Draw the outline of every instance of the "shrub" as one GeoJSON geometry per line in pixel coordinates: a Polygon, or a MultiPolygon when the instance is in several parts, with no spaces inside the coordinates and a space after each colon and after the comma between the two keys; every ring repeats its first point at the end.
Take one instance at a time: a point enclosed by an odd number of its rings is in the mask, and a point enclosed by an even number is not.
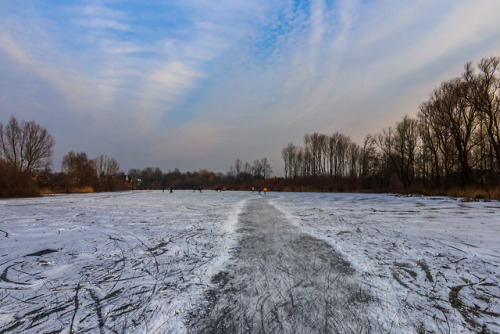
{"type": "Polygon", "coordinates": [[[40,192],[37,184],[30,173],[18,171],[18,170],[9,164],[1,160],[0,161],[0,197],[4,198],[17,197],[32,197],[39,196],[40,192]]]}

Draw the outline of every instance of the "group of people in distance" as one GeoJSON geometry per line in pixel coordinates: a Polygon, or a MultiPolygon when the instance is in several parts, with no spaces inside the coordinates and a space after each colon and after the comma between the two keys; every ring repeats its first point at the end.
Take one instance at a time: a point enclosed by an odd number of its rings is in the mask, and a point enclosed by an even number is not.
{"type": "MultiPolygon", "coordinates": [[[[260,194],[263,192],[265,195],[267,191],[267,188],[265,188],[261,189],[260,187],[256,188],[253,187],[251,188],[252,192],[256,191],[260,194]]],[[[198,192],[202,193],[202,188],[200,187],[193,189],[193,192],[200,191],[198,192]]],[[[217,187],[217,188],[213,189],[217,192],[217,191],[222,192],[222,188],[217,187]]],[[[169,193],[173,193],[173,188],[171,187],[167,190],[169,190],[169,193]]],[[[162,188],[162,192],[165,192],[165,188],[162,188]]]]}
{"type": "Polygon", "coordinates": [[[264,194],[266,194],[267,190],[267,188],[263,188],[262,191],[260,187],[259,187],[255,189],[256,188],[252,187],[252,191],[253,193],[256,189],[260,195],[263,190],[264,194]]]}

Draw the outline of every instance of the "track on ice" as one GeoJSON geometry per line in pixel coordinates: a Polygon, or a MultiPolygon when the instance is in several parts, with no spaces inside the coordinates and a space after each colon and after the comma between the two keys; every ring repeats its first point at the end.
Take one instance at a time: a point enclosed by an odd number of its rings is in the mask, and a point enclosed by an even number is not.
{"type": "Polygon", "coordinates": [[[211,279],[214,287],[205,294],[205,302],[200,309],[192,311],[189,321],[190,332],[209,333],[320,333],[351,332],[360,333],[377,331],[377,325],[370,322],[365,312],[375,301],[371,294],[353,278],[354,270],[346,260],[329,244],[304,233],[286,219],[284,215],[264,197],[249,202],[240,215],[236,232],[239,234],[239,239],[225,270],[218,273],[211,279]]]}

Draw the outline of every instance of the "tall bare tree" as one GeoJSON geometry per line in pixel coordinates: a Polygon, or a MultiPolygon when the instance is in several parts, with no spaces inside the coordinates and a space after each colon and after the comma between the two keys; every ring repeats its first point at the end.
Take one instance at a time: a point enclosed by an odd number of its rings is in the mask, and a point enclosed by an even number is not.
{"type": "Polygon", "coordinates": [[[252,166],[249,162],[245,162],[243,165],[243,173],[248,174],[246,175],[251,175],[252,173],[252,166]]]}
{"type": "Polygon", "coordinates": [[[241,160],[238,157],[238,160],[237,158],[232,166],[230,166],[230,174],[231,174],[236,178],[234,179],[239,180],[242,172],[242,168],[243,164],[241,160]]]}
{"type": "Polygon", "coordinates": [[[346,164],[348,152],[349,145],[350,145],[350,138],[342,134],[339,134],[339,135],[336,142],[336,156],[337,154],[336,162],[337,160],[337,165],[335,169],[335,177],[341,177],[345,176],[346,164]]]}
{"type": "Polygon", "coordinates": [[[296,158],[297,148],[293,143],[289,143],[286,147],[282,149],[282,158],[284,162],[284,166],[285,178],[289,178],[292,177],[293,173],[293,167],[294,161],[296,158]]]}
{"type": "Polygon", "coordinates": [[[470,155],[475,145],[473,140],[473,135],[479,123],[477,121],[477,112],[475,106],[468,103],[466,96],[469,92],[470,84],[458,78],[452,80],[445,82],[434,93],[434,107],[437,114],[437,121],[443,126],[448,128],[453,139],[457,154],[457,158],[461,173],[464,185],[469,185],[472,181],[472,175],[470,159],[470,155]]]}
{"type": "Polygon", "coordinates": [[[495,167],[497,174],[497,182],[500,181],[500,124],[500,57],[492,57],[490,58],[483,58],[478,65],[479,73],[475,73],[471,63],[467,63],[463,76],[469,85],[470,92],[467,96],[469,101],[481,115],[481,119],[485,126],[490,142],[495,154],[495,158],[496,162],[495,167]]]}
{"type": "Polygon", "coordinates": [[[113,158],[108,157],[102,154],[101,155],[94,159],[97,175],[100,178],[104,177],[113,176],[119,173],[120,171],[119,165],[117,161],[113,158]]]}
{"type": "Polygon", "coordinates": [[[359,172],[359,163],[360,157],[361,151],[360,153],[360,148],[356,143],[352,142],[351,142],[349,146],[349,160],[350,170],[349,174],[351,178],[355,178],[359,175],[358,170],[359,172]]]}
{"type": "Polygon", "coordinates": [[[402,121],[397,123],[396,128],[396,148],[397,158],[399,161],[399,169],[403,180],[403,184],[407,187],[413,183],[415,179],[415,166],[416,152],[419,138],[418,127],[418,121],[405,115],[402,121]]]}
{"type": "Polygon", "coordinates": [[[262,164],[260,160],[256,159],[253,161],[252,168],[252,173],[254,177],[262,177],[263,170],[262,169],[262,164]]]}
{"type": "Polygon", "coordinates": [[[27,122],[23,120],[20,124],[13,115],[6,127],[0,122],[0,157],[2,157],[10,164],[18,170],[22,172],[32,172],[40,170],[49,169],[52,163],[53,149],[55,142],[53,138],[46,129],[42,127],[33,121],[27,122]]]}
{"type": "Polygon", "coordinates": [[[293,172],[292,174],[295,178],[299,176],[304,176],[304,151],[302,147],[298,147],[300,148],[297,148],[297,152],[296,157],[293,163],[293,172]]]}
{"type": "Polygon", "coordinates": [[[360,164],[361,178],[362,184],[365,184],[366,179],[374,173],[374,168],[377,158],[377,154],[374,140],[373,136],[369,134],[364,138],[363,146],[360,150],[360,164]]]}
{"type": "Polygon", "coordinates": [[[272,172],[272,169],[267,158],[265,157],[261,159],[261,163],[260,163],[262,171],[262,176],[265,178],[270,177],[272,172]]]}
{"type": "Polygon", "coordinates": [[[329,176],[332,177],[337,175],[338,159],[338,157],[336,153],[337,147],[337,143],[341,135],[341,134],[337,132],[328,138],[328,150],[329,172],[329,176]]]}
{"type": "Polygon", "coordinates": [[[239,158],[235,160],[234,164],[234,168],[236,175],[236,179],[239,179],[240,174],[242,170],[242,162],[239,158]]]}

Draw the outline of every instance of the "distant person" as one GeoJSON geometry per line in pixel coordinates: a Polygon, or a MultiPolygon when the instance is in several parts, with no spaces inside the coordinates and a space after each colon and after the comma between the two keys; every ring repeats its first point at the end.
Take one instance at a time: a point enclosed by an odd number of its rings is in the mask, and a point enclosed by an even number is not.
{"type": "Polygon", "coordinates": [[[169,191],[172,195],[173,191],[173,188],[171,187],[170,186],[169,191]]]}
{"type": "Polygon", "coordinates": [[[263,190],[265,195],[267,191],[267,188],[264,188],[263,190]]]}

